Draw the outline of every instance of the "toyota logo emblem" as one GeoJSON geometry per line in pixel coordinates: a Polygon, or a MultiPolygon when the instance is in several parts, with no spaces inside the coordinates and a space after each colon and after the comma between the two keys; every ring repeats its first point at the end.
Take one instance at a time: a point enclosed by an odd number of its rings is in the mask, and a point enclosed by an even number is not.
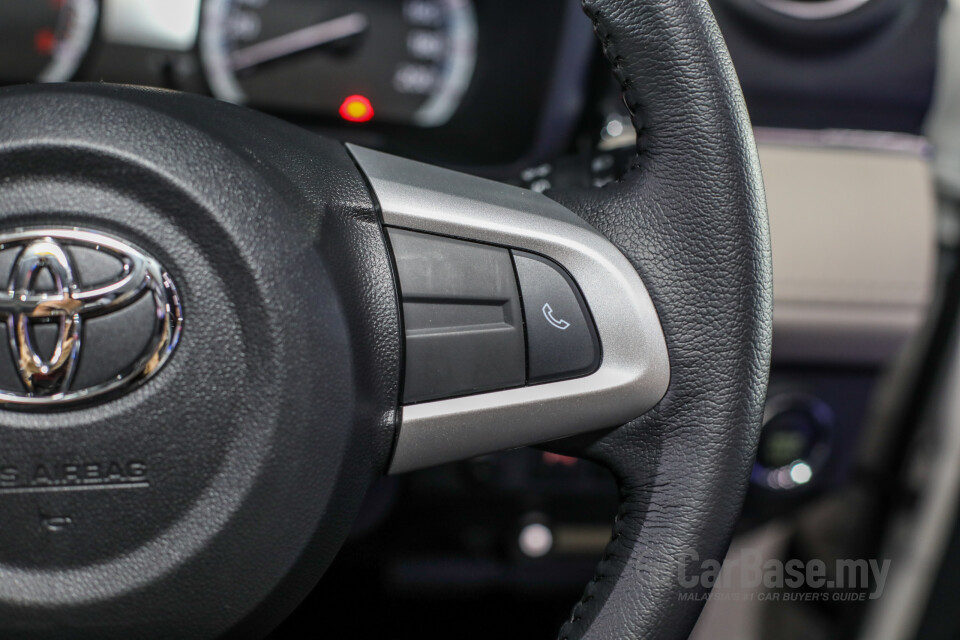
{"type": "MultiPolygon", "coordinates": [[[[111,235],[83,230],[44,228],[0,234],[0,268],[10,268],[6,291],[0,291],[0,319],[4,319],[14,375],[0,376],[0,407],[38,407],[70,403],[99,397],[149,378],[159,370],[177,345],[182,323],[182,310],[175,285],[158,262],[139,249],[111,235]],[[100,332],[112,331],[117,337],[101,335],[97,343],[102,346],[107,338],[115,341],[100,354],[86,354],[85,325],[134,307],[140,311],[123,319],[123,329],[102,324],[100,332]]],[[[6,357],[1,344],[0,359],[6,357]]]]}

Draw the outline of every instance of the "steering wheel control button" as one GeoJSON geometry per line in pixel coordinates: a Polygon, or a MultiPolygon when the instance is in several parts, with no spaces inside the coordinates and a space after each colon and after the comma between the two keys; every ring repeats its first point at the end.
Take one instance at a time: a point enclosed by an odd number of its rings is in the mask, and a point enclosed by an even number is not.
{"type": "Polygon", "coordinates": [[[555,263],[545,258],[529,253],[513,251],[514,259],[525,313],[529,383],[543,382],[586,375],[596,370],[599,364],[600,352],[596,331],[585,304],[576,285],[567,273],[555,263]]]}
{"type": "Polygon", "coordinates": [[[389,229],[389,236],[395,255],[402,301],[406,348],[403,402],[411,403],[521,386],[525,383],[525,351],[520,300],[510,252],[506,249],[405,230],[389,229]]]}
{"type": "Polygon", "coordinates": [[[0,407],[42,407],[92,399],[143,380],[156,373],[177,345],[182,319],[176,287],[157,261],[122,240],[100,233],[70,229],[33,229],[0,234],[0,278],[6,277],[6,291],[0,292],[0,315],[6,322],[4,336],[8,349],[0,349],[0,373],[0,407]],[[16,380],[9,372],[16,370],[16,380]]]}

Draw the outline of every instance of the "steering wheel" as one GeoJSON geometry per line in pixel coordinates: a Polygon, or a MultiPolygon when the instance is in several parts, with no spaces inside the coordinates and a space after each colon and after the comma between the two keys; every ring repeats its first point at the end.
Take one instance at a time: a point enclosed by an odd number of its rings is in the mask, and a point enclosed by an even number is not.
{"type": "Polygon", "coordinates": [[[264,114],[190,95],[107,85],[30,86],[0,90],[0,269],[11,274],[0,304],[10,354],[0,353],[0,633],[3,637],[190,638],[264,635],[290,612],[317,582],[340,547],[370,483],[378,476],[533,443],[603,463],[618,479],[622,502],[604,558],[560,634],[560,638],[686,638],[710,586],[703,564],[723,557],[740,509],[758,437],[769,368],[772,284],[765,202],[752,131],[731,62],[706,0],[584,0],[638,131],[637,159],[624,179],[603,188],[535,193],[317,137],[264,114]],[[493,314],[520,373],[497,361],[471,370],[470,393],[453,392],[449,362],[480,362],[484,349],[451,349],[418,333],[481,311],[493,314]],[[585,335],[593,351],[557,376],[551,358],[585,335]],[[540,305],[540,287],[565,286],[570,311],[540,305]],[[543,354],[534,321],[549,316],[559,348],[543,354]],[[495,287],[496,305],[481,299],[471,287],[495,287]]]}

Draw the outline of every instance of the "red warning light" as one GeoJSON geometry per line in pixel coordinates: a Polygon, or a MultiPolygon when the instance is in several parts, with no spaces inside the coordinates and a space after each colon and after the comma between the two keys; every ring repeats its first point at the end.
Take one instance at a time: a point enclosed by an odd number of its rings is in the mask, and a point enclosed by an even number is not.
{"type": "Polygon", "coordinates": [[[35,49],[40,55],[47,56],[52,54],[56,44],[56,37],[53,31],[47,28],[44,28],[37,31],[34,36],[34,45],[35,49]]]}
{"type": "Polygon", "coordinates": [[[547,452],[543,452],[542,459],[545,464],[549,466],[556,466],[571,467],[576,465],[578,461],[578,458],[547,452]]]}
{"type": "Polygon", "coordinates": [[[351,122],[365,122],[371,120],[374,115],[374,110],[369,100],[365,97],[361,95],[351,95],[345,99],[339,109],[339,113],[342,118],[351,122]]]}

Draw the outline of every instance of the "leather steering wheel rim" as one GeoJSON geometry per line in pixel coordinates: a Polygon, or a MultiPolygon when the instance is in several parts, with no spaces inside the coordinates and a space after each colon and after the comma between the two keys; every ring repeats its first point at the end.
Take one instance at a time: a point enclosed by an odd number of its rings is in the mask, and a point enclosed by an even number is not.
{"type": "Polygon", "coordinates": [[[687,638],[705,602],[698,595],[710,590],[709,580],[699,580],[705,560],[722,560],[741,508],[758,440],[769,370],[772,317],[772,281],[766,204],[754,138],[739,84],[724,42],[706,0],[585,0],[583,5],[618,81],[638,135],[637,156],[625,178],[599,190],[555,191],[548,194],[593,224],[628,257],[645,282],[661,319],[670,359],[671,379],[667,394],[653,410],[628,424],[604,434],[557,445],[558,450],[587,457],[611,469],[618,481],[622,500],[610,542],[592,580],[558,635],[563,640],[586,638],[687,638]]]}

